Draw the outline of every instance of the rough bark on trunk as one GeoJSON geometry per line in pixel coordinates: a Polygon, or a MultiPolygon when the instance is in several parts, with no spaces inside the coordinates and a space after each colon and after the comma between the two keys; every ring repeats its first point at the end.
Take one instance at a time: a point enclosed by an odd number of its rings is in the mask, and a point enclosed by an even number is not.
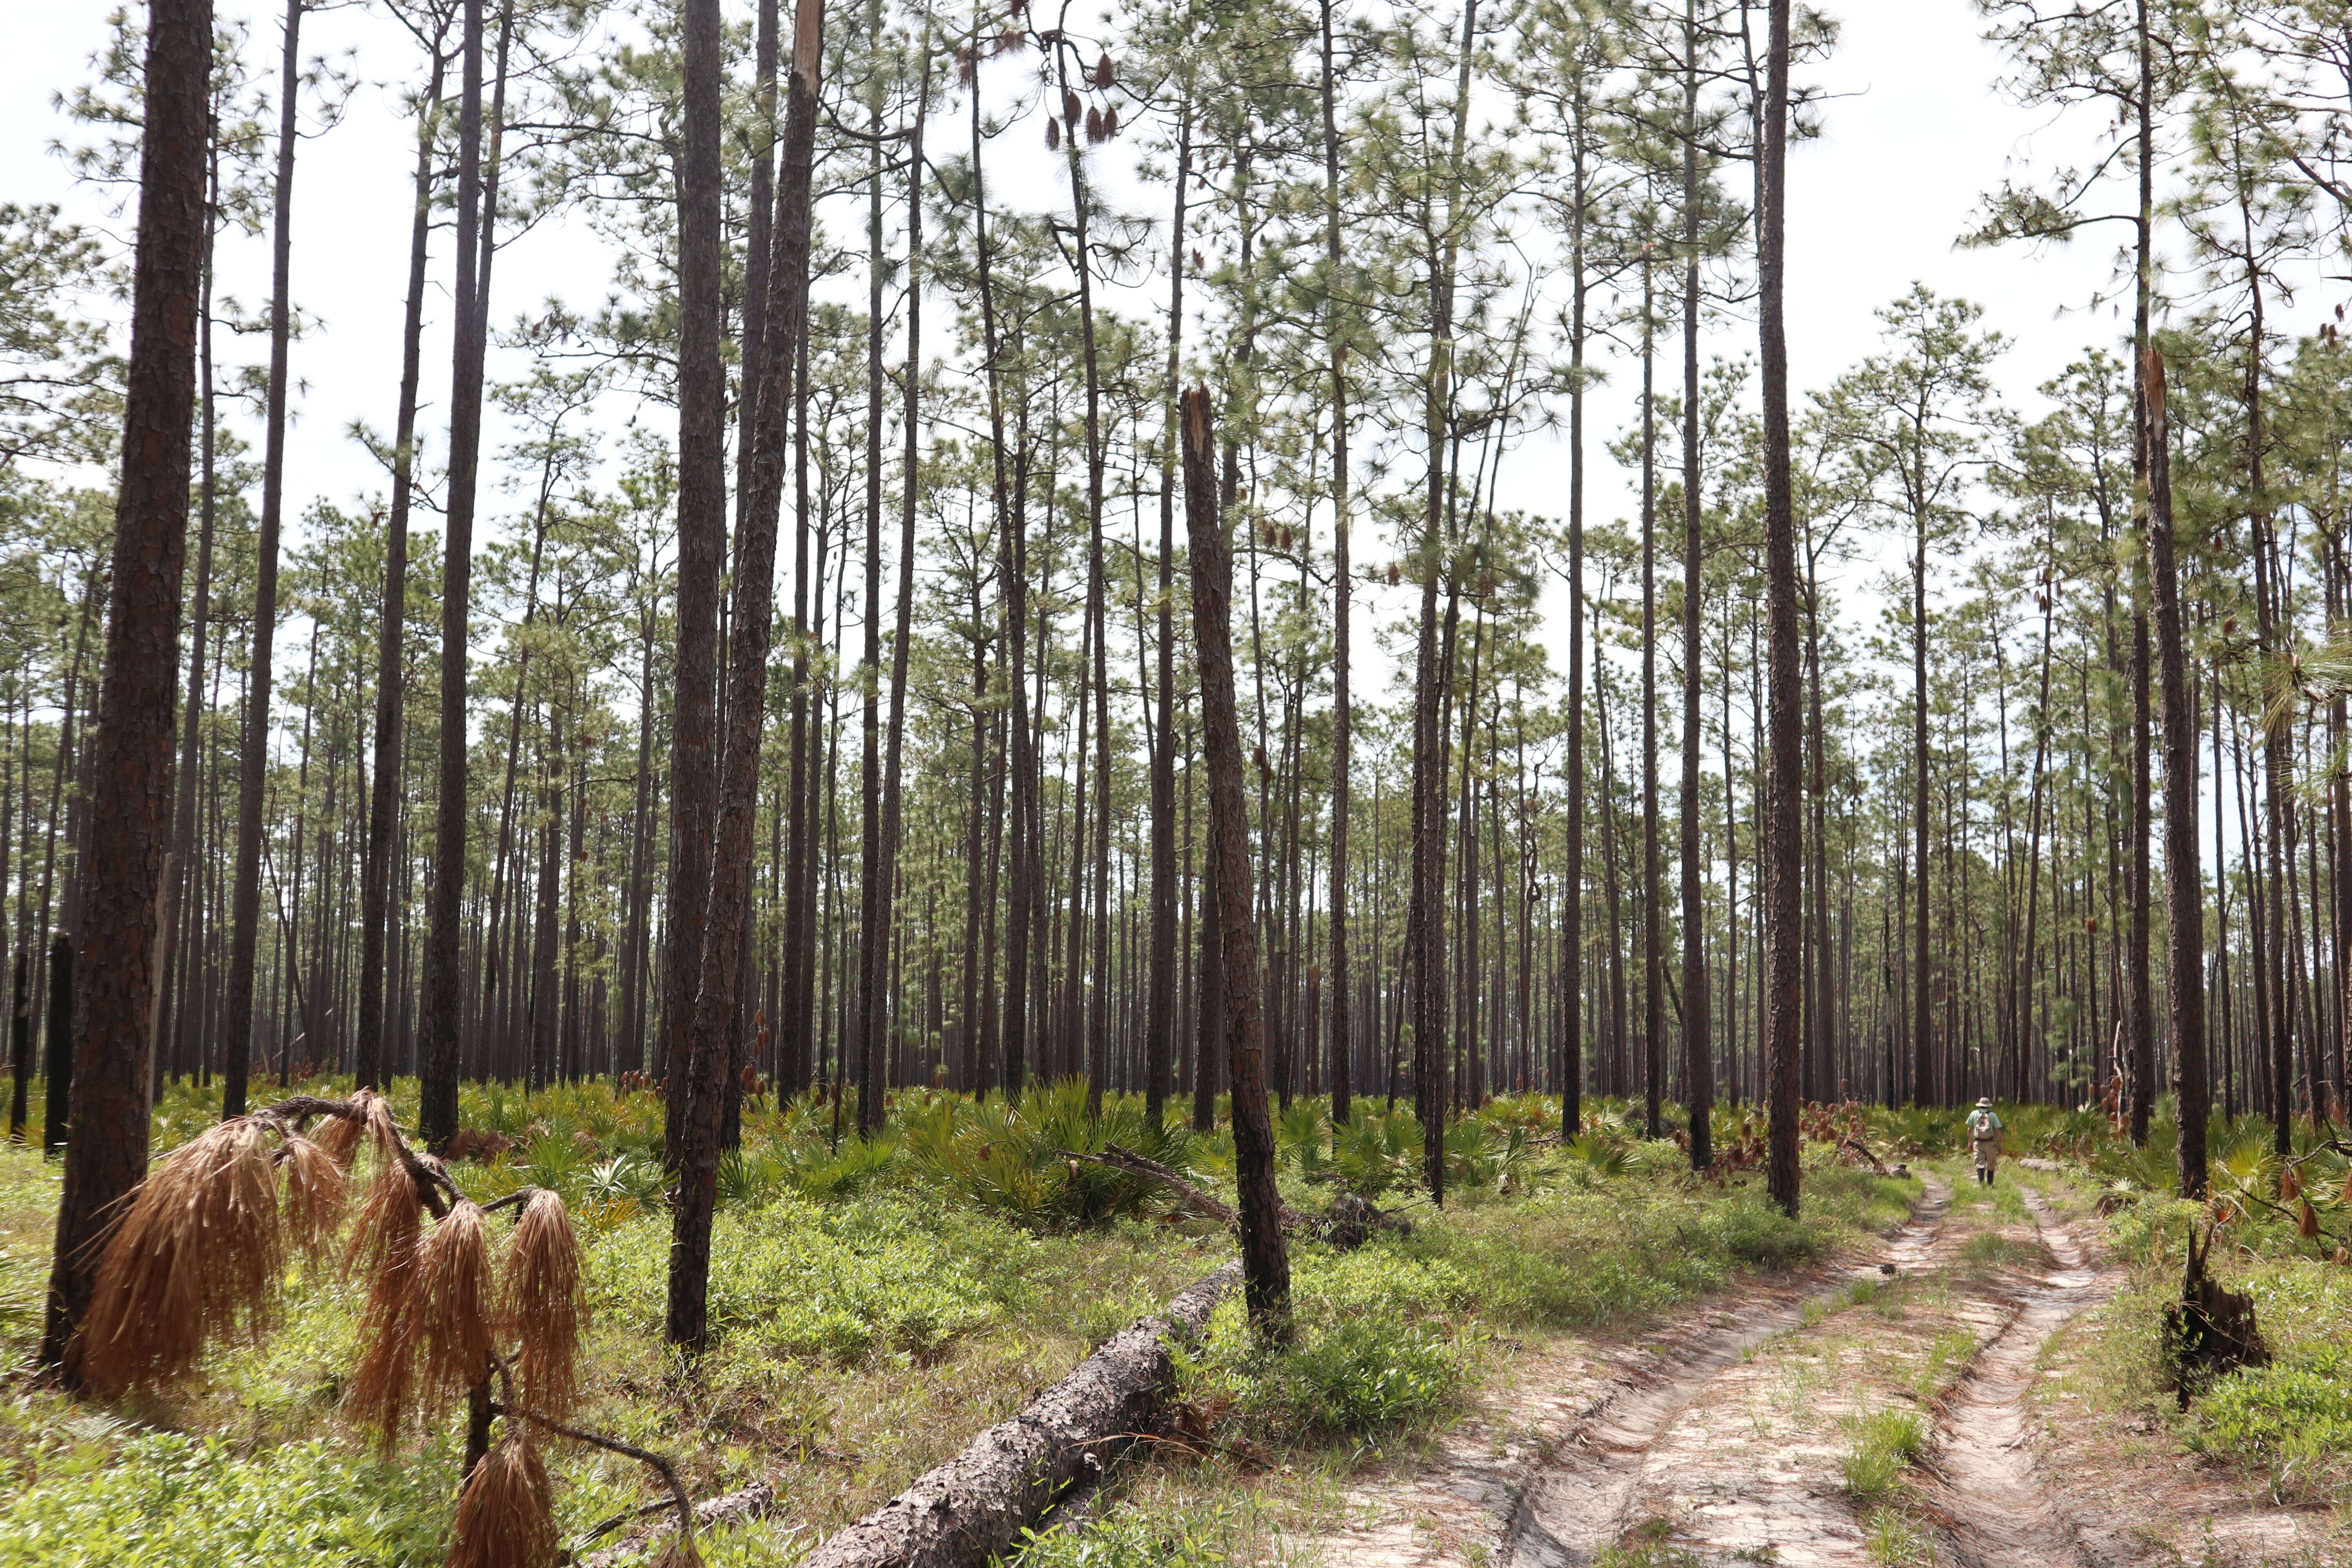
{"type": "Polygon", "coordinates": [[[1350,1121],[1354,1040],[1349,921],[1349,799],[1351,757],[1349,478],[1347,352],[1338,304],[1342,262],[1339,142],[1336,113],[1335,16],[1333,0],[1320,5],[1321,63],[1320,92],[1325,169],[1325,235],[1327,341],[1332,396],[1332,477],[1334,518],[1333,601],[1333,704],[1331,724],[1331,800],[1328,934],[1331,976],[1331,1118],[1336,1127],[1350,1121]]]}
{"type": "MultiPolygon", "coordinates": [[[[865,588],[862,602],[864,647],[856,680],[862,694],[862,751],[860,773],[860,915],[854,1036],[856,1043],[856,1131],[867,1135],[880,1127],[884,988],[888,928],[880,912],[885,896],[881,882],[880,699],[884,396],[886,384],[882,344],[887,318],[885,262],[883,258],[884,79],[878,68],[870,74],[866,89],[868,150],[866,379],[865,445],[865,588]]],[[[877,43],[883,35],[881,0],[866,0],[864,32],[877,43]]]]}
{"type": "Polygon", "coordinates": [[[1269,1338],[1286,1338],[1289,1311],[1289,1272],[1274,1171],[1274,1145],[1265,1099],[1257,945],[1247,855],[1247,821],[1230,635],[1230,568],[1215,474],[1208,393],[1198,386],[1183,395],[1181,413],[1195,638],[1211,808],[1211,864],[1221,942],[1223,1027],[1231,1070],[1233,1122],[1247,1300],[1252,1322],[1269,1338]]]}
{"type": "Polygon", "coordinates": [[[1643,978],[1642,1037],[1644,1137],[1663,1139],[1662,1101],[1664,1066],[1664,942],[1660,869],[1655,613],[1655,407],[1654,380],[1654,299],[1652,261],[1645,253],[1643,261],[1641,490],[1641,633],[1642,637],[1641,844],[1640,890],[1643,978]]]}
{"type": "MultiPolygon", "coordinates": [[[[902,828],[902,773],[916,558],[919,483],[919,436],[921,254],[920,193],[931,59],[929,34],[926,28],[920,57],[920,88],[908,153],[907,299],[908,326],[903,415],[904,457],[896,607],[883,766],[879,863],[877,879],[880,898],[874,926],[883,940],[871,959],[877,974],[888,947],[897,888],[897,864],[902,828]]],[[[869,1025],[869,1040],[887,1038],[887,1005],[883,986],[873,987],[879,1015],[869,1025]]],[[[874,1125],[879,1125],[880,1106],[875,1106],[874,1125]]]]}
{"type": "Polygon", "coordinates": [[[1785,270],[1786,148],[1790,40],[1790,0],[1770,0],[1765,99],[1761,118],[1759,243],[1759,361],[1764,432],[1768,717],[1766,804],[1762,816],[1766,1093],[1769,1117],[1768,1189],[1774,1201],[1792,1217],[1799,1209],[1798,1113],[1802,1015],[1801,680],[1794,515],[1790,448],[1787,340],[1782,300],[1785,270]]]}
{"type": "Polygon", "coordinates": [[[246,708],[241,733],[237,826],[233,882],[226,1035],[229,1044],[223,1108],[225,1120],[244,1115],[249,1070],[259,912],[259,867],[273,668],[272,665],[282,511],[290,331],[290,210],[299,88],[299,43],[303,0],[289,0],[283,24],[277,156],[273,198],[273,283],[270,310],[270,367],[266,395],[264,468],[246,708]]]}
{"type": "Polygon", "coordinates": [[[420,1024],[421,1135],[429,1149],[442,1150],[456,1134],[464,976],[462,891],[466,854],[468,758],[466,723],[471,554],[486,337],[485,261],[488,242],[482,207],[481,171],[483,0],[467,0],[458,152],[455,324],[444,546],[436,838],[422,986],[420,1024]]]}
{"type": "Polygon", "coordinates": [[[433,77],[420,112],[408,283],[404,310],[402,375],[395,425],[391,504],[386,528],[384,582],[378,635],[373,769],[362,894],[362,945],[355,1063],[358,1088],[376,1088],[385,1075],[383,1053],[384,984],[392,858],[401,786],[402,734],[404,721],[405,592],[409,517],[414,493],[415,427],[419,401],[423,300],[427,268],[434,176],[432,128],[441,97],[444,62],[437,32],[431,45],[433,77]]]}
{"type": "Polygon", "coordinates": [[[1683,237],[1685,256],[1683,459],[1684,498],[1684,719],[1680,815],[1683,940],[1682,1007],[1689,1160],[1695,1170],[1711,1166],[1712,1051],[1705,940],[1704,865],[1701,853],[1702,637],[1703,562],[1700,426],[1701,388],[1698,354],[1700,293],[1696,101],[1697,81],[1696,0],[1686,0],[1685,24],[1685,60],[1683,237]]]}
{"type": "Polygon", "coordinates": [[[688,0],[682,16],[682,146],[678,162],[679,288],[677,645],[671,757],[671,847],[663,974],[663,1071],[667,1080],[664,1152],[672,1169],[678,1164],[697,1066],[685,1052],[701,973],[717,776],[716,670],[720,565],[725,544],[724,368],[721,353],[720,26],[716,0],[688,0]]]}
{"type": "Polygon", "coordinates": [[[155,984],[156,906],[170,827],[173,791],[173,705],[190,479],[199,298],[206,220],[205,185],[213,34],[210,0],[151,0],[144,72],[141,199],[134,254],[131,333],[106,639],[94,748],[92,835],[80,872],[81,984],[75,1001],[72,1137],[66,1152],[40,1360],[73,1385],[79,1381],[71,1345],[94,1289],[102,1237],[146,1171],[149,1116],[146,1046],[155,984]]]}
{"type": "Polygon", "coordinates": [[[1570,653],[1566,731],[1567,774],[1566,827],[1567,858],[1563,874],[1561,935],[1562,1041],[1560,1099],[1562,1137],[1570,1140],[1580,1134],[1583,1067],[1583,931],[1585,825],[1584,482],[1584,366],[1588,286],[1585,264],[1586,180],[1587,176],[1583,78],[1579,71],[1571,140],[1570,311],[1568,324],[1570,358],[1569,431],[1570,462],[1569,531],[1570,653]]]}
{"type": "MultiPolygon", "coordinates": [[[[720,777],[702,962],[685,1064],[692,1064],[692,1081],[672,1087],[690,1097],[680,1147],[666,1325],[668,1342],[698,1353],[709,1342],[708,1292],[710,1237],[729,1056],[729,1026],[737,1003],[738,973],[750,914],[752,839],[772,620],[773,571],[794,350],[806,326],[811,227],[810,210],[824,0],[798,0],[782,157],[767,350],[761,367],[751,495],[738,542],[730,658],[728,747],[720,777]]],[[[718,22],[715,0],[698,0],[708,6],[711,110],[716,113],[718,22]]]]}
{"type": "Polygon", "coordinates": [[[2147,521],[2158,658],[2164,755],[2166,896],[2168,918],[2167,975],[2173,1076],[2179,1119],[2178,1178],[2181,1197],[2200,1200],[2206,1189],[2206,1133],[2210,1097],[2206,1048],[2202,889],[2197,823],[2198,766],[2173,521],[2164,363],[2152,349],[2144,362],[2144,437],[2147,463],[2147,521]]]}

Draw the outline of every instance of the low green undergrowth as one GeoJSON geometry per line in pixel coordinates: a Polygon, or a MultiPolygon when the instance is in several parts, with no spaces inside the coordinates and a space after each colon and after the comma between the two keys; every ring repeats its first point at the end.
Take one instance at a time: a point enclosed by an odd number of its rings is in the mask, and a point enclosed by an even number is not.
{"type": "Polygon", "coordinates": [[[0,1503],[0,1568],[180,1568],[196,1548],[207,1568],[283,1563],[297,1552],[304,1560],[338,1563],[426,1563],[443,1552],[458,1459],[445,1443],[388,1461],[365,1446],[320,1437],[247,1453],[223,1436],[110,1429],[101,1416],[52,1425],[25,1420],[32,1412],[21,1402],[0,1414],[0,1431],[16,1445],[12,1469],[37,1478],[0,1503]]]}
{"type": "MultiPolygon", "coordinates": [[[[586,1083],[535,1091],[469,1084],[460,1101],[467,1143],[452,1173],[478,1199],[535,1184],[561,1191],[581,1225],[593,1304],[582,1424],[672,1456],[698,1496],[766,1479],[781,1495],[774,1526],[705,1544],[713,1565],[778,1556],[873,1506],[1230,1253],[1225,1233],[1184,1213],[1159,1184],[1082,1158],[1111,1142],[1152,1155],[1231,1201],[1231,1134],[1151,1129],[1137,1099],[1109,1095],[1093,1118],[1076,1085],[1045,1085],[1011,1106],[910,1090],[895,1096],[877,1136],[835,1135],[835,1106],[814,1099],[746,1100],[743,1146],[722,1162],[710,1282],[719,1346],[689,1378],[662,1343],[670,1223],[661,1196],[659,1095],[586,1083]]],[[[1752,1172],[1721,1183],[1692,1177],[1674,1144],[1629,1139],[1622,1107],[1595,1106],[1596,1131],[1566,1151],[1546,1140],[1556,1101],[1500,1100],[1448,1130],[1448,1206],[1418,1200],[1420,1126],[1370,1101],[1336,1129],[1318,1101],[1296,1101],[1279,1126],[1285,1199],[1311,1213],[1343,1187],[1375,1193],[1415,1225],[1348,1254],[1304,1241],[1293,1249],[1297,1335],[1279,1352],[1255,1343],[1230,1306],[1183,1366],[1184,1390],[1225,1442],[1290,1475],[1343,1473],[1353,1454],[1424,1428],[1456,1407],[1498,1340],[1517,1332],[1628,1323],[1754,1269],[1796,1267],[1901,1215],[1919,1189],[1833,1163],[1825,1145],[1810,1150],[1804,1218],[1790,1222],[1766,1203],[1752,1172]]],[[[429,1568],[445,1552],[456,1474],[454,1412],[386,1458],[342,1423],[359,1295],[331,1267],[301,1272],[265,1341],[215,1350],[187,1387],[111,1416],[30,1387],[0,1403],[0,1563],[158,1563],[201,1541],[208,1566],[303,1558],[365,1568],[429,1568]]],[[[1157,1512],[1046,1537],[1027,1560],[1057,1565],[1239,1561],[1256,1556],[1272,1526],[1255,1502],[1230,1516],[1171,1485],[1157,1512]]],[[[0,1152],[0,1354],[19,1363],[33,1352],[58,1184],[35,1146],[0,1152]]],[[[548,1445],[565,1531],[648,1500],[638,1467],[569,1445],[548,1445]]],[[[154,1147],[173,1147],[217,1117],[219,1091],[180,1084],[157,1101],[154,1147]]],[[[394,1113],[413,1125],[415,1084],[394,1085],[394,1113]]],[[[338,1094],[350,1086],[321,1079],[295,1088],[338,1094]]]]}
{"type": "Polygon", "coordinates": [[[1213,1459],[1193,1479],[1213,1477],[1220,1484],[1213,1489],[1171,1489],[1164,1468],[1156,1475],[1131,1471],[1123,1479],[1121,1505],[1084,1519],[1026,1532],[1016,1554],[997,1562],[1017,1563],[1019,1568],[1210,1568],[1266,1560],[1276,1529],[1244,1475],[1213,1459]]]}
{"type": "Polygon", "coordinates": [[[1994,1268],[2027,1264],[2039,1258],[2040,1253],[2032,1243],[2020,1240],[1998,1231],[1985,1230],[1970,1235],[1961,1247],[1961,1257],[1964,1262],[1981,1268],[1994,1268]]]}
{"type": "Polygon", "coordinates": [[[1383,1241],[1344,1255],[1313,1244],[1297,1247],[1293,1256],[1293,1341],[1286,1348],[1270,1348],[1251,1333],[1238,1301],[1219,1307],[1202,1348],[1181,1363],[1186,1397],[1202,1406],[1230,1412],[1232,1426],[1257,1445],[1372,1435],[1436,1415],[1459,1392],[1465,1368],[1454,1314],[1471,1300],[1472,1283],[1449,1265],[1416,1258],[1383,1241]]]}
{"type": "Polygon", "coordinates": [[[2261,1467],[2276,1490],[2337,1488],[2352,1481],[2352,1270],[2274,1260],[2249,1270],[2232,1284],[2253,1293],[2262,1331],[2273,1357],[2269,1366],[2237,1370],[2222,1377],[2193,1405],[2185,1420],[2188,1440],[2202,1451],[2261,1467]]]}
{"type": "Polygon", "coordinates": [[[1848,1423],[1849,1447],[1842,1461],[1842,1477],[1846,1492],[1858,1507],[1869,1507],[1885,1501],[1902,1489],[1910,1469],[1925,1453],[1927,1438],[1925,1425],[1918,1412],[1901,1408],[1882,1408],[1860,1413],[1848,1423]]]}
{"type": "MultiPolygon", "coordinates": [[[[2275,1192],[2275,1166],[2265,1149],[2242,1142],[2216,1159],[2215,1202],[2200,1205],[2147,1195],[2124,1205],[2108,1223],[2112,1246],[2135,1265],[2129,1285],[2103,1313],[2100,1330],[2112,1398],[2168,1424],[2179,1441],[2191,1449],[2260,1475],[2274,1496],[2304,1500],[2352,1499],[2352,1268],[2319,1255],[2294,1220],[2231,1196],[2250,1187],[2275,1192]],[[2250,1295],[2271,1363],[2222,1373],[2181,1412],[2167,1381],[2158,1332],[2163,1309],[2179,1295],[2185,1243],[2191,1231],[2213,1234],[2210,1268],[2228,1288],[2250,1295]]],[[[2333,1224],[2345,1214],[2339,1189],[2319,1196],[2333,1224]]]]}
{"type": "MultiPolygon", "coordinates": [[[[887,1200],[862,1200],[829,1208],[798,1198],[779,1198],[755,1209],[722,1212],[714,1224],[709,1311],[720,1332],[751,1334],[775,1354],[854,1363],[877,1352],[931,1358],[950,1341],[1002,1316],[1038,1245],[1034,1237],[977,1215],[924,1214],[887,1200]]],[[[667,1304],[669,1241],[667,1226],[640,1221],[606,1235],[591,1249],[589,1264],[596,1302],[621,1323],[646,1334],[659,1334],[667,1304]]]]}
{"type": "Polygon", "coordinates": [[[1825,1163],[1811,1170],[1801,1217],[1792,1221],[1769,1204],[1759,1184],[1723,1188],[1664,1175],[1589,1187],[1563,1186],[1515,1205],[1455,1207],[1440,1223],[1425,1224],[1410,1243],[1416,1254],[1446,1261],[1472,1282],[1481,1315],[1513,1327],[1591,1328],[1639,1316],[1726,1285],[1743,1268],[1780,1269],[1812,1261],[1864,1229],[1880,1230],[1906,1215],[1919,1186],[1825,1163]]]}
{"type": "Polygon", "coordinates": [[[1697,1553],[1671,1543],[1672,1521],[1653,1518],[1635,1527],[1617,1542],[1602,1546],[1591,1556],[1592,1568],[1703,1568],[1703,1560],[1697,1553]]]}

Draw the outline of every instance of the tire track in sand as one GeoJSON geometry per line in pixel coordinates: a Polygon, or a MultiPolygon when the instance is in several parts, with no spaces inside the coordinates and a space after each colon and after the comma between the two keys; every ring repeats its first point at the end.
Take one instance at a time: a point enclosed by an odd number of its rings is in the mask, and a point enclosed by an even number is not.
{"type": "Polygon", "coordinates": [[[1500,1561],[1511,1568],[1577,1568],[1647,1525],[1708,1557],[1768,1555],[1788,1565],[1861,1562],[1863,1539],[1848,1510],[1809,1483],[1828,1455],[1818,1442],[1781,1436],[1768,1444],[1742,1427],[1775,1373],[1748,1354],[1775,1336],[1809,1326],[1807,1309],[1873,1275],[1916,1275],[1940,1268],[1952,1190],[1931,1176],[1921,1207],[1881,1253],[1794,1306],[1744,1322],[1660,1384],[1612,1400],[1574,1448],[1534,1479],[1513,1513],[1500,1561]]]}
{"type": "Polygon", "coordinates": [[[1435,1437],[1433,1452],[1409,1472],[1371,1479],[1351,1489],[1347,1506],[1358,1522],[1320,1535],[1309,1547],[1310,1561],[1352,1568],[1427,1568],[1470,1562],[1517,1568],[1580,1563],[1622,1531],[1616,1520],[1639,1478],[1641,1457],[1717,1376],[1740,1364],[1755,1347],[1805,1322],[1807,1311],[1863,1279],[1927,1268],[1952,1196],[1949,1186],[1930,1176],[1926,1194],[1908,1220],[1882,1245],[1794,1284],[1748,1284],[1738,1297],[1645,1337],[1596,1384],[1586,1373],[1586,1353],[1537,1358],[1474,1416],[1435,1437]]]}
{"type": "Polygon", "coordinates": [[[2020,1187],[2042,1248],[2056,1267],[2035,1282],[2007,1285],[2015,1308],[2002,1330],[1979,1350],[1942,1403],[1931,1471],[1937,1484],[1921,1499],[1967,1568],[2073,1568],[2092,1560],[2057,1494],[2045,1483],[2029,1404],[2044,1349],[2078,1314],[2111,1296],[2126,1271],[2113,1265],[2094,1268],[2072,1226],[2051,1211],[2035,1190],[2020,1187]]]}

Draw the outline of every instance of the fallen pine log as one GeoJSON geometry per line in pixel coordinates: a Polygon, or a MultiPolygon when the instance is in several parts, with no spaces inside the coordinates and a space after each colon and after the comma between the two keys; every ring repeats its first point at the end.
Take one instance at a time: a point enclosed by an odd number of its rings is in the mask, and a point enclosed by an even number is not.
{"type": "Polygon", "coordinates": [[[1171,1335],[1198,1336],[1221,1299],[1240,1282],[1240,1265],[1230,1262],[1174,1297],[1162,1315],[1138,1320],[1012,1418],[982,1433],[958,1457],[923,1475],[898,1497],[830,1537],[803,1560],[801,1568],[976,1568],[1011,1549],[1064,1495],[1097,1479],[1129,1445],[1158,1429],[1172,1378],[1171,1335]]]}

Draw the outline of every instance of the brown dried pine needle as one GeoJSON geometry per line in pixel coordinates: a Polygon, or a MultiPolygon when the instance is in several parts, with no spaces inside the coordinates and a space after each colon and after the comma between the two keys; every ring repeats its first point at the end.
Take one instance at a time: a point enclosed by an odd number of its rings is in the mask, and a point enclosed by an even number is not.
{"type": "Polygon", "coordinates": [[[418,1285],[422,1299],[425,1349],[425,1376],[430,1401],[460,1393],[487,1375],[493,1339],[493,1290],[488,1234],[482,1211],[475,1203],[460,1200],[419,1244],[418,1285]]]}
{"type": "Polygon", "coordinates": [[[360,1350],[345,1409],[355,1421],[376,1428],[388,1453],[415,1395],[417,1365],[425,1321],[419,1296],[421,1207],[408,1177],[394,1165],[393,1182],[384,1182],[381,1170],[363,1204],[346,1268],[362,1267],[367,1292],[358,1332],[360,1350]]]}
{"type": "Polygon", "coordinates": [[[339,1230],[345,1213],[348,1187],[344,1168],[326,1149],[299,1134],[288,1134],[281,1155],[285,1169],[284,1217],[291,1244],[314,1258],[321,1254],[339,1230]]]}
{"type": "Polygon", "coordinates": [[[460,1499],[451,1544],[446,1561],[447,1568],[547,1568],[557,1561],[558,1537],[552,1512],[551,1486],[543,1460],[523,1428],[517,1423],[478,1465],[460,1499]]]}
{"type": "Polygon", "coordinates": [[[325,1117],[317,1131],[316,1141],[340,1165],[348,1168],[362,1135],[367,1130],[365,1113],[368,1102],[378,1098],[362,1089],[352,1096],[352,1103],[360,1113],[352,1116],[332,1115],[325,1117]]]}
{"type": "Polygon", "coordinates": [[[215,1125],[163,1158],[138,1190],[107,1247],[83,1331],[82,1373],[101,1395],[167,1382],[189,1370],[210,1341],[237,1332],[258,1333],[268,1315],[285,1257],[274,1162],[262,1127],[245,1118],[215,1125]]]}
{"type": "Polygon", "coordinates": [[[585,1314],[580,1253],[566,1206],[558,1194],[542,1188],[529,1200],[509,1242],[505,1323],[519,1342],[515,1369],[525,1407],[561,1420],[571,1409],[577,1393],[577,1356],[585,1314]]]}
{"type": "Polygon", "coordinates": [[[393,1253],[415,1243],[421,1201],[415,1181],[399,1154],[397,1142],[389,1147],[378,1141],[373,1172],[362,1197],[358,1218],[346,1254],[344,1271],[372,1281],[394,1261],[393,1253]]]}

